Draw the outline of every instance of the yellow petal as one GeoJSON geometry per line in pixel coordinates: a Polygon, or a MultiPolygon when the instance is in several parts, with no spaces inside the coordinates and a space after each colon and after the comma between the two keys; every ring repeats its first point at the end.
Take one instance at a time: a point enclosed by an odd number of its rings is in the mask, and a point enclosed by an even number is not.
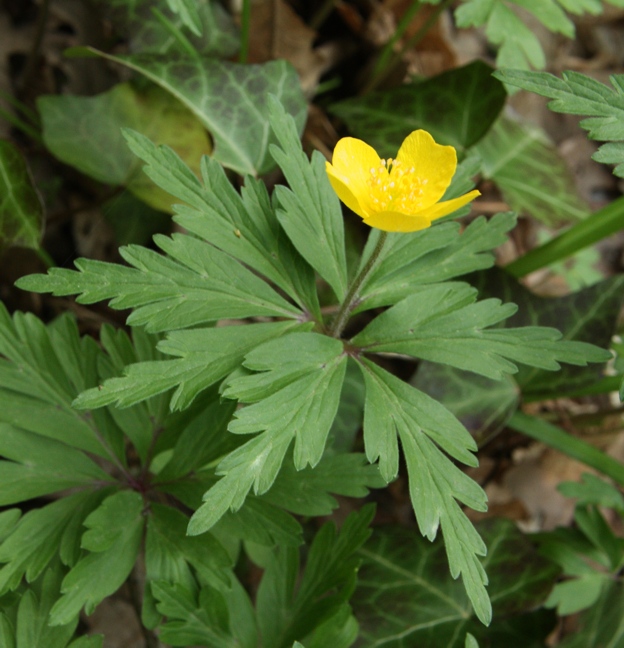
{"type": "Polygon", "coordinates": [[[427,228],[431,225],[431,221],[428,217],[419,215],[411,216],[396,212],[381,212],[370,215],[370,217],[364,219],[364,223],[371,227],[390,232],[413,232],[427,228]]]}
{"type": "Polygon", "coordinates": [[[350,209],[362,218],[366,218],[369,214],[369,212],[364,210],[348,185],[348,179],[342,177],[336,174],[334,167],[328,162],[326,162],[326,171],[331,185],[341,201],[350,209]]]}
{"type": "Polygon", "coordinates": [[[455,149],[451,146],[438,145],[428,131],[420,130],[415,130],[403,142],[396,157],[405,167],[413,167],[417,176],[427,180],[420,203],[424,206],[432,205],[440,200],[450,183],[457,167],[457,158],[455,149]]]}
{"type": "Polygon", "coordinates": [[[331,166],[334,172],[334,177],[341,181],[349,190],[359,204],[366,212],[370,212],[370,188],[369,181],[371,177],[371,168],[377,169],[380,165],[380,158],[373,148],[361,140],[355,138],[347,137],[339,140],[334,149],[331,166]]]}
{"type": "Polygon", "coordinates": [[[476,198],[482,194],[477,190],[473,190],[473,191],[451,200],[438,203],[426,209],[419,213],[419,216],[422,216],[432,221],[452,213],[476,198]]]}

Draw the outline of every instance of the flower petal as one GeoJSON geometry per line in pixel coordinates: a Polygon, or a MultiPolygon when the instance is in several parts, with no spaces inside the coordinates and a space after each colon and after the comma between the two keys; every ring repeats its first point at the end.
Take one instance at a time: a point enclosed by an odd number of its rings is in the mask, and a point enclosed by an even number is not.
{"type": "Polygon", "coordinates": [[[418,214],[432,221],[452,213],[476,198],[482,194],[477,190],[473,190],[473,191],[451,200],[438,203],[424,210],[418,214]]]}
{"type": "Polygon", "coordinates": [[[331,164],[334,172],[334,176],[342,182],[356,199],[362,209],[370,213],[370,190],[371,168],[378,168],[381,163],[379,156],[373,148],[361,140],[355,138],[347,137],[339,140],[334,150],[331,164]]]}
{"type": "Polygon", "coordinates": [[[345,178],[336,174],[334,167],[328,162],[326,162],[326,171],[331,185],[341,201],[351,210],[357,214],[362,218],[366,218],[369,214],[369,212],[363,209],[358,200],[347,184],[349,181],[345,178]]]}
{"type": "Polygon", "coordinates": [[[390,232],[412,232],[428,228],[431,224],[431,220],[425,216],[418,215],[412,216],[396,212],[378,212],[364,219],[364,223],[371,227],[390,232]]]}
{"type": "Polygon", "coordinates": [[[457,157],[455,149],[451,146],[438,145],[428,131],[416,130],[406,137],[400,148],[396,159],[400,161],[402,165],[413,167],[417,176],[427,181],[424,187],[424,194],[421,199],[421,205],[432,205],[440,200],[450,183],[457,167],[457,157]]]}

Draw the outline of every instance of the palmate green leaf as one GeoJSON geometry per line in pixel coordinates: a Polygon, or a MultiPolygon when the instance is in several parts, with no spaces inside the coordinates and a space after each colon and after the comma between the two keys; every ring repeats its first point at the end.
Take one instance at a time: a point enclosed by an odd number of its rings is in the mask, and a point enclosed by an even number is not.
{"type": "Polygon", "coordinates": [[[421,128],[430,132],[438,143],[451,145],[461,150],[471,147],[484,136],[502,109],[507,96],[503,86],[492,77],[493,69],[481,61],[475,61],[465,66],[445,72],[425,81],[407,84],[388,90],[340,102],[331,106],[331,110],[345,122],[352,134],[366,141],[383,157],[394,156],[408,133],[421,128]]]}
{"type": "Polygon", "coordinates": [[[477,556],[486,555],[486,546],[455,500],[482,512],[487,509],[485,494],[480,487],[453,464],[444,453],[469,465],[475,466],[478,462],[472,452],[477,449],[474,440],[454,416],[439,403],[367,360],[362,360],[361,367],[366,381],[366,400],[364,422],[364,440],[368,459],[372,462],[379,459],[380,472],[387,482],[395,478],[398,472],[399,457],[398,442],[400,438],[407,466],[411,501],[421,533],[430,540],[434,540],[441,525],[452,577],[456,578],[461,574],[467,592],[479,619],[487,625],[491,619],[491,607],[486,590],[487,576],[477,556]]]}
{"type": "Polygon", "coordinates": [[[548,225],[585,218],[589,213],[589,209],[577,189],[577,184],[566,162],[541,129],[517,123],[504,117],[497,121],[484,138],[473,149],[481,157],[483,177],[494,181],[502,193],[505,200],[515,212],[531,215],[548,225]]]}
{"type": "Polygon", "coordinates": [[[354,361],[348,361],[338,410],[329,435],[330,442],[327,451],[341,455],[352,451],[356,441],[357,433],[361,428],[365,397],[365,389],[362,375],[354,361]]]}
{"type": "MultiPolygon", "coordinates": [[[[305,639],[305,648],[324,648],[328,646],[332,646],[332,648],[349,648],[354,645],[358,635],[358,624],[352,613],[350,605],[345,603],[335,614],[318,625],[305,639]]],[[[293,648],[303,648],[303,644],[294,641],[293,648]]]]}
{"type": "Polygon", "coordinates": [[[261,500],[303,516],[322,516],[331,514],[331,511],[338,507],[338,502],[330,494],[362,498],[367,496],[370,488],[381,488],[387,483],[381,477],[377,466],[369,464],[363,454],[357,453],[325,455],[315,467],[297,471],[291,461],[285,461],[279,474],[270,490],[261,496],[261,500]]]}
{"type": "Polygon", "coordinates": [[[329,283],[339,300],[345,296],[347,285],[347,272],[344,237],[344,227],[340,201],[331,186],[325,170],[325,158],[320,152],[315,151],[310,162],[302,149],[295,123],[275,97],[270,97],[271,124],[280,146],[271,146],[271,154],[282,170],[291,189],[279,185],[274,188],[278,206],[277,216],[281,225],[302,257],[329,283]]]}
{"type": "MultiPolygon", "coordinates": [[[[624,278],[620,276],[612,277],[574,293],[556,298],[544,298],[533,294],[512,277],[499,270],[493,269],[470,278],[471,282],[478,287],[481,296],[495,297],[516,303],[520,308],[505,324],[519,330],[527,326],[544,326],[553,327],[562,332],[563,340],[590,343],[603,348],[608,348],[615,329],[623,297],[624,278]]],[[[604,365],[583,367],[564,366],[557,374],[547,373],[537,368],[523,367],[515,378],[525,397],[544,398],[555,397],[593,385],[602,377],[604,365]]],[[[609,359],[605,350],[602,361],[597,357],[596,362],[605,362],[609,359]]]]}
{"type": "MultiPolygon", "coordinates": [[[[82,645],[72,642],[78,621],[77,618],[65,626],[52,628],[48,625],[49,613],[51,607],[59,595],[59,588],[62,578],[62,571],[57,567],[47,570],[40,580],[22,593],[16,606],[15,615],[15,626],[9,620],[9,614],[14,611],[6,608],[0,614],[0,644],[4,648],[73,648],[82,645]]],[[[91,637],[91,644],[82,643],[83,648],[101,648],[101,636],[91,637]]]]}
{"type": "MultiPolygon", "coordinates": [[[[321,646],[313,640],[315,628],[322,622],[338,616],[338,626],[343,628],[349,616],[346,604],[353,591],[360,561],[356,553],[370,535],[369,525],[374,513],[374,506],[368,505],[358,512],[349,515],[338,534],[333,523],[326,523],[316,535],[310,548],[303,576],[299,579],[299,551],[293,548],[275,548],[264,566],[265,570],[258,592],[256,604],[258,623],[264,645],[287,648],[296,640],[300,640],[307,646],[321,646]]],[[[350,643],[327,643],[326,646],[349,646],[350,643]]],[[[352,621],[349,625],[352,632],[355,628],[352,621]]]]}
{"type": "Polygon", "coordinates": [[[607,360],[607,352],[584,342],[561,340],[561,333],[555,329],[544,327],[504,328],[490,328],[514,314],[518,308],[513,304],[502,304],[497,298],[476,302],[477,290],[465,284],[449,282],[445,284],[434,284],[417,288],[411,295],[377,317],[351,341],[367,353],[392,352],[445,364],[498,380],[505,375],[517,371],[516,362],[548,370],[560,369],[559,361],[582,366],[590,362],[599,362],[607,360]]]}
{"type": "MultiPolygon", "coordinates": [[[[271,504],[262,497],[249,495],[245,501],[245,505],[237,511],[227,511],[211,531],[235,560],[238,556],[242,541],[268,547],[279,545],[290,546],[299,546],[302,541],[302,527],[287,511],[271,504]]],[[[219,481],[213,468],[198,471],[184,479],[160,483],[159,490],[171,495],[191,510],[197,510],[202,504],[203,495],[219,481]]]]}
{"type": "Polygon", "coordinates": [[[105,458],[110,457],[112,449],[123,445],[123,437],[112,426],[98,425],[99,431],[88,414],[78,412],[70,406],[78,392],[97,384],[97,360],[102,354],[96,342],[88,336],[80,339],[75,321],[68,315],[63,316],[46,326],[37,318],[30,314],[15,313],[12,319],[4,306],[0,304],[0,352],[6,359],[0,359],[0,420],[23,429],[105,458]]]}
{"type": "MultiPolygon", "coordinates": [[[[624,75],[611,75],[610,80],[613,88],[583,74],[571,71],[563,72],[561,79],[549,73],[508,69],[496,72],[495,76],[504,82],[552,99],[548,106],[552,111],[570,114],[590,116],[580,122],[581,127],[588,131],[588,136],[592,139],[613,142],[624,140],[624,75]]],[[[597,161],[616,165],[615,174],[623,178],[624,171],[624,151],[621,144],[603,145],[593,157],[597,161]]]]}
{"type": "Polygon", "coordinates": [[[20,520],[14,529],[0,545],[0,563],[4,563],[0,570],[0,593],[16,589],[25,577],[28,582],[33,582],[49,564],[58,553],[63,564],[72,567],[80,556],[80,537],[83,531],[82,524],[86,516],[92,512],[111,491],[108,488],[93,492],[86,491],[67,496],[39,509],[28,511],[20,520]]]}
{"type": "Polygon", "coordinates": [[[286,546],[299,547],[302,542],[303,529],[294,517],[279,507],[271,505],[262,498],[251,495],[245,500],[245,505],[236,512],[228,511],[213,529],[214,533],[224,545],[232,546],[233,540],[260,545],[265,547],[286,546]]]}
{"type": "Polygon", "coordinates": [[[152,629],[163,620],[157,611],[150,584],[155,581],[164,581],[181,585],[192,593],[196,593],[196,582],[191,566],[196,570],[202,580],[222,589],[229,588],[230,577],[227,571],[233,564],[224,547],[210,534],[204,534],[200,537],[190,537],[186,535],[187,517],[182,513],[170,507],[152,503],[147,525],[145,556],[146,572],[146,583],[142,614],[142,622],[152,629]]]}
{"type": "Polygon", "coordinates": [[[0,513],[0,542],[4,541],[12,531],[19,520],[22,512],[16,508],[11,509],[6,509],[0,513]]]}
{"type": "MultiPolygon", "coordinates": [[[[382,259],[362,284],[360,302],[354,312],[393,304],[410,295],[418,286],[434,282],[439,282],[477,270],[491,267],[494,262],[492,250],[505,242],[507,232],[514,227],[516,220],[512,213],[501,213],[488,220],[483,217],[476,218],[458,237],[459,224],[455,223],[444,223],[413,234],[389,234],[382,252],[382,259]]],[[[371,252],[378,238],[377,230],[372,230],[363,257],[363,262],[371,252]]]]}
{"type": "Polygon", "coordinates": [[[106,597],[112,594],[124,583],[135,564],[139,550],[144,527],[143,500],[138,493],[130,491],[121,491],[106,498],[100,506],[87,517],[84,523],[87,529],[82,538],[81,546],[89,553],[78,561],[64,579],[61,588],[62,595],[54,605],[50,614],[50,626],[63,625],[72,621],[84,606],[86,614],[91,614],[99,603],[106,597]]]}
{"type": "Polygon", "coordinates": [[[101,485],[112,483],[113,479],[83,452],[60,442],[0,422],[0,455],[4,458],[0,462],[0,505],[11,504],[74,487],[83,487],[96,484],[101,485]]]}
{"type": "Polygon", "coordinates": [[[175,234],[171,237],[156,235],[155,242],[167,253],[166,257],[146,248],[132,245],[120,249],[121,255],[132,267],[85,259],[75,261],[79,272],[52,267],[47,275],[32,275],[22,278],[18,284],[24,289],[51,292],[56,295],[80,294],[78,302],[89,303],[109,299],[112,307],[119,309],[134,308],[128,319],[129,325],[144,325],[149,333],[185,328],[225,318],[241,318],[255,316],[274,316],[295,318],[302,313],[281,297],[265,282],[232,258],[207,243],[186,235],[175,234]]]}
{"type": "Polygon", "coordinates": [[[463,647],[467,631],[483,646],[521,646],[525,648],[542,648],[547,637],[555,626],[556,617],[552,612],[536,609],[544,601],[558,574],[556,566],[538,554],[528,537],[522,535],[510,520],[494,519],[477,525],[490,550],[485,561],[490,579],[489,589],[494,610],[493,623],[486,629],[471,613],[469,602],[461,585],[444,574],[444,550],[442,542],[428,544],[412,530],[395,527],[376,528],[368,543],[358,552],[364,560],[359,572],[358,585],[351,602],[360,627],[358,646],[365,648],[376,646],[391,648],[425,646],[463,647]]]}
{"type": "Polygon", "coordinates": [[[560,33],[569,38],[573,38],[575,33],[574,24],[566,14],[564,10],[579,14],[588,11],[595,13],[600,12],[600,4],[596,12],[596,0],[466,0],[454,11],[458,27],[478,27],[485,26],[485,34],[490,42],[499,47],[497,58],[497,68],[508,67],[526,68],[530,65],[534,67],[545,67],[545,56],[538,38],[514,10],[514,5],[529,12],[550,31],[560,33]]]}
{"type": "MultiPolygon", "coordinates": [[[[180,14],[169,9],[169,0],[98,0],[97,3],[104,16],[111,21],[117,34],[121,34],[127,39],[129,48],[133,52],[165,54],[189,54],[182,39],[175,38],[173,31],[184,26],[186,22],[180,14]],[[167,26],[155,14],[153,9],[157,9],[167,22],[167,26]],[[174,30],[167,28],[172,25],[174,30]]],[[[196,0],[191,3],[198,17],[197,32],[183,34],[195,51],[203,55],[227,58],[235,54],[239,46],[239,33],[232,16],[216,0],[196,0]]]]}
{"type": "Polygon", "coordinates": [[[122,128],[131,128],[154,140],[158,144],[167,144],[180,154],[195,174],[199,174],[200,156],[211,154],[212,144],[204,126],[189,109],[168,92],[153,83],[141,88],[125,82],[97,96],[87,97],[60,95],[39,97],[37,104],[42,119],[43,137],[47,148],[57,158],[93,178],[106,184],[127,186],[132,193],[153,207],[165,211],[171,211],[172,197],[143,174],[137,161],[128,148],[122,133],[122,128]]]}
{"type": "Polygon", "coordinates": [[[576,504],[574,518],[576,529],[560,528],[549,534],[542,534],[540,541],[540,551],[562,567],[564,574],[572,579],[557,583],[546,603],[546,607],[557,608],[558,614],[562,616],[576,613],[593,605],[601,594],[618,575],[624,562],[624,540],[616,536],[597,506],[576,504]]]}
{"type": "Polygon", "coordinates": [[[36,189],[24,158],[13,144],[4,140],[0,140],[0,246],[4,247],[14,245],[18,245],[39,250],[43,224],[43,205],[36,189]]]}
{"type": "Polygon", "coordinates": [[[272,138],[268,119],[269,113],[268,95],[275,95],[294,119],[299,133],[304,125],[307,107],[295,69],[284,60],[272,61],[258,65],[244,65],[198,56],[192,57],[187,56],[175,57],[152,54],[138,54],[126,56],[113,56],[92,48],[74,48],[67,53],[82,56],[99,56],[123,65],[140,73],[169,92],[191,110],[210,133],[215,145],[213,156],[215,160],[241,174],[259,175],[270,171],[274,165],[268,150],[272,138]]]}
{"type": "Polygon", "coordinates": [[[174,207],[176,221],[188,231],[200,237],[259,272],[280,287],[298,303],[320,317],[314,272],[296,251],[280,227],[264,183],[248,176],[240,195],[233,187],[220,163],[204,156],[201,165],[202,184],[178,156],[168,147],[157,147],[148,139],[136,132],[126,131],[125,136],[132,151],[147,163],[145,173],[161,187],[185,203],[174,207]]]}
{"type": "Polygon", "coordinates": [[[255,494],[262,494],[269,490],[276,478],[287,451],[294,439],[294,465],[299,471],[309,465],[313,467],[321,460],[327,437],[337,411],[346,365],[346,358],[341,341],[313,333],[292,333],[279,341],[269,342],[248,354],[244,364],[265,371],[233,380],[226,388],[224,395],[231,398],[250,393],[253,399],[263,397],[260,401],[239,410],[228,429],[235,434],[259,434],[223,459],[216,470],[223,478],[204,495],[205,502],[194,514],[189,525],[189,533],[200,533],[210,528],[229,509],[236,510],[241,507],[249,491],[253,488],[255,494]],[[302,374],[297,363],[298,357],[307,371],[302,374]],[[290,358],[290,362],[283,369],[282,358],[290,358]],[[277,347],[280,355],[274,354],[277,347]]]}
{"type": "Polygon", "coordinates": [[[174,360],[159,360],[136,363],[126,368],[125,376],[106,380],[102,386],[83,392],[74,402],[74,406],[81,409],[96,408],[115,403],[120,407],[130,406],[176,387],[170,402],[171,410],[182,410],[189,406],[199,393],[219,381],[239,366],[245,354],[260,344],[296,328],[309,328],[309,324],[301,325],[286,321],[282,322],[255,324],[172,332],[157,347],[168,355],[179,356],[174,360]]]}
{"type": "MultiPolygon", "coordinates": [[[[100,418],[104,416],[110,417],[127,438],[132,442],[141,460],[146,463],[148,455],[154,450],[154,438],[161,439],[164,434],[156,432],[164,428],[169,431],[169,421],[165,420],[169,410],[169,399],[161,395],[127,409],[111,408],[95,410],[91,414],[98,425],[101,425],[100,418]]],[[[99,358],[98,369],[100,380],[118,376],[127,365],[144,360],[165,359],[154,349],[158,338],[148,335],[142,328],[136,327],[132,330],[132,340],[125,331],[105,324],[100,330],[100,341],[106,353],[99,358]]],[[[119,457],[126,457],[125,439],[119,457]]]]}
{"type": "MultiPolygon", "coordinates": [[[[212,395],[206,391],[203,396],[204,401],[204,405],[192,420],[183,425],[179,425],[180,431],[172,448],[167,438],[159,438],[160,443],[156,444],[156,453],[171,448],[170,457],[162,469],[159,469],[158,474],[154,481],[166,483],[192,474],[196,471],[217,460],[241,444],[239,439],[226,433],[226,429],[236,407],[236,403],[231,401],[223,401],[214,389],[212,395]]],[[[172,420],[169,427],[179,427],[172,420]]]]}
{"type": "Polygon", "coordinates": [[[565,482],[559,485],[558,489],[564,496],[577,499],[579,505],[584,505],[591,504],[607,508],[613,508],[624,517],[624,497],[616,487],[595,475],[588,473],[584,473],[579,482],[565,482]]]}
{"type": "Polygon", "coordinates": [[[178,584],[171,585],[165,582],[156,582],[152,584],[152,590],[160,613],[168,619],[160,628],[159,638],[168,645],[186,647],[192,645],[198,645],[213,648],[256,648],[258,640],[255,620],[252,606],[248,595],[238,580],[232,576],[229,591],[219,591],[209,587],[204,587],[198,597],[188,590],[178,584]]]}

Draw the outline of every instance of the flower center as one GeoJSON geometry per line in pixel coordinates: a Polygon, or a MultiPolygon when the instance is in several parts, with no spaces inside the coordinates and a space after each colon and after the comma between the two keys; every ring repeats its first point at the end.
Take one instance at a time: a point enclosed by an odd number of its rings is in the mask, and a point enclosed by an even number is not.
{"type": "Polygon", "coordinates": [[[391,211],[409,214],[420,209],[425,189],[428,179],[419,177],[414,167],[406,167],[398,160],[390,158],[380,160],[380,166],[371,168],[368,182],[371,192],[371,200],[375,211],[391,211]]]}

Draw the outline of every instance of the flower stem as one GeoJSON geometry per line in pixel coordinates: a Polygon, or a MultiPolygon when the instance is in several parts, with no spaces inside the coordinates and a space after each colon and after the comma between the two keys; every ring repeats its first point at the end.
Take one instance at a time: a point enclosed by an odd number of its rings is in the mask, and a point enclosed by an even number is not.
{"type": "Polygon", "coordinates": [[[336,316],[329,333],[332,337],[339,338],[344,329],[353,309],[357,304],[360,296],[359,291],[364,281],[370,273],[377,261],[387,238],[387,231],[381,231],[376,245],[367,262],[352,282],[336,316]]]}
{"type": "Polygon", "coordinates": [[[241,16],[241,45],[239,55],[239,63],[243,64],[247,63],[249,51],[250,25],[251,21],[251,0],[243,0],[241,16]]]}
{"type": "MultiPolygon", "coordinates": [[[[435,8],[425,22],[418,30],[400,49],[391,56],[384,54],[384,62],[383,66],[377,65],[368,83],[364,86],[360,92],[360,96],[365,95],[375,90],[380,84],[400,62],[407,51],[418,45],[443,12],[450,6],[453,0],[443,0],[435,8]]],[[[408,24],[400,27],[404,32],[408,24]]],[[[420,7],[420,3],[414,3],[416,7],[420,7]]],[[[391,41],[394,47],[395,42],[391,41]]]]}

